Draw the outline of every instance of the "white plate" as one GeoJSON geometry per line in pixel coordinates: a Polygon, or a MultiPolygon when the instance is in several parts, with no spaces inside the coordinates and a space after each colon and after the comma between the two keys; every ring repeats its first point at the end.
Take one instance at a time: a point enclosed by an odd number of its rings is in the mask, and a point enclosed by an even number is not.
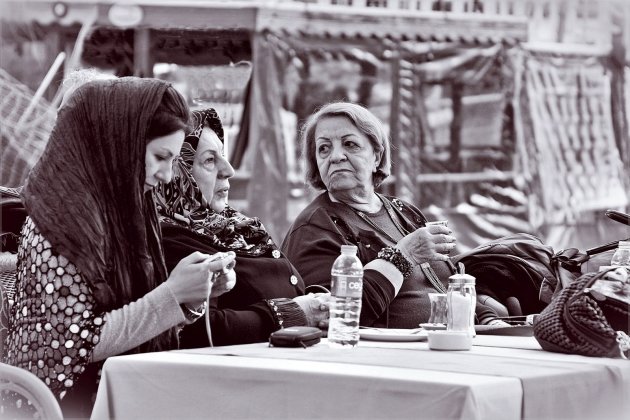
{"type": "Polygon", "coordinates": [[[411,329],[366,328],[362,328],[359,330],[361,339],[377,341],[393,341],[398,342],[421,341],[427,341],[427,331],[421,328],[411,329]]]}

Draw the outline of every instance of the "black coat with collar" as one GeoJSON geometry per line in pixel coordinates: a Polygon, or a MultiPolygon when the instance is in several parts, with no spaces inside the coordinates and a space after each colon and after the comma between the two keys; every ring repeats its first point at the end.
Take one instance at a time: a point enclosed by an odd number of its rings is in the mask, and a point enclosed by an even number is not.
{"type": "MultiPolygon", "coordinates": [[[[213,341],[213,345],[223,345],[242,344],[267,341],[270,333],[278,329],[275,318],[265,299],[282,298],[292,298],[304,294],[304,283],[298,272],[284,255],[279,255],[280,258],[237,256],[235,268],[237,279],[235,286],[232,290],[217,298],[211,300],[209,308],[213,341]]],[[[161,223],[165,258],[168,271],[171,272],[181,259],[196,251],[210,254],[228,251],[224,249],[217,249],[207,243],[203,237],[182,226],[161,223]]],[[[180,334],[180,348],[208,347],[209,343],[207,337],[204,316],[184,328],[180,334]]]]}

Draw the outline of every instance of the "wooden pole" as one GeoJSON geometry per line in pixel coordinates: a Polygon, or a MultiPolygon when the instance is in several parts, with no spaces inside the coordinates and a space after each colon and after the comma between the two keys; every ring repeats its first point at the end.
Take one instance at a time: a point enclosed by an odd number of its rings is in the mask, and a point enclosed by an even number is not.
{"type": "Polygon", "coordinates": [[[153,77],[153,60],[151,48],[151,32],[150,28],[137,28],[134,33],[134,75],[140,77],[153,77]]]}
{"type": "Polygon", "coordinates": [[[26,122],[32,113],[35,107],[40,100],[66,58],[66,54],[62,51],[57,56],[34,95],[24,113],[20,118],[16,126],[15,131],[18,132],[26,122]]]}

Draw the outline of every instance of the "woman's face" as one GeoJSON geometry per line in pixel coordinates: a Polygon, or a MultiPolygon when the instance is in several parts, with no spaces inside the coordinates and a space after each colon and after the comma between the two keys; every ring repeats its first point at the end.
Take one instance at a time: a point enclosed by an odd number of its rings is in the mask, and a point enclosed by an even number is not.
{"type": "Polygon", "coordinates": [[[178,155],[184,140],[185,134],[183,130],[179,130],[169,135],[158,137],[150,141],[147,145],[145,155],[145,178],[144,191],[146,192],[157,185],[157,183],[162,182],[167,183],[171,181],[173,170],[172,172],[173,161],[178,155]]]}
{"type": "Polygon", "coordinates": [[[332,193],[356,189],[369,190],[373,189],[373,181],[372,177],[380,160],[377,155],[367,136],[362,133],[346,116],[330,116],[322,119],[318,122],[315,131],[315,143],[317,164],[320,176],[328,191],[332,193]]]}
{"type": "Polygon", "coordinates": [[[192,174],[196,181],[204,197],[214,211],[219,212],[223,210],[227,204],[228,195],[230,186],[228,179],[234,176],[234,170],[230,164],[223,155],[223,145],[214,131],[210,128],[204,127],[198,144],[192,169],[192,174]]]}

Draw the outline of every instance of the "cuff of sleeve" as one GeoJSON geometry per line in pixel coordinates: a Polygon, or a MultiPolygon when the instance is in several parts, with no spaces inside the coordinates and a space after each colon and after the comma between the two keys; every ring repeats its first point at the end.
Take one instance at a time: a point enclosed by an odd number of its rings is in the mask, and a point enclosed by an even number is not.
{"type": "Polygon", "coordinates": [[[393,286],[395,291],[394,296],[397,295],[402,286],[404,279],[402,274],[395,265],[388,261],[380,259],[374,259],[364,266],[365,271],[370,269],[378,272],[386,278],[393,286]]]}
{"type": "Polygon", "coordinates": [[[180,310],[175,310],[178,316],[178,320],[175,325],[187,322],[187,318],[182,307],[184,305],[180,305],[167,282],[165,282],[158,286],[152,293],[158,291],[163,296],[164,301],[163,301],[167,308],[176,307],[180,307],[180,310]]]}
{"type": "Polygon", "coordinates": [[[270,299],[266,301],[272,312],[276,325],[278,329],[296,326],[308,326],[306,316],[298,304],[292,300],[287,298],[280,298],[278,299],[270,299]]]}
{"type": "Polygon", "coordinates": [[[408,278],[411,274],[413,270],[413,267],[411,263],[402,253],[398,248],[392,247],[383,247],[378,253],[378,258],[392,263],[402,274],[404,279],[408,278]]]}

